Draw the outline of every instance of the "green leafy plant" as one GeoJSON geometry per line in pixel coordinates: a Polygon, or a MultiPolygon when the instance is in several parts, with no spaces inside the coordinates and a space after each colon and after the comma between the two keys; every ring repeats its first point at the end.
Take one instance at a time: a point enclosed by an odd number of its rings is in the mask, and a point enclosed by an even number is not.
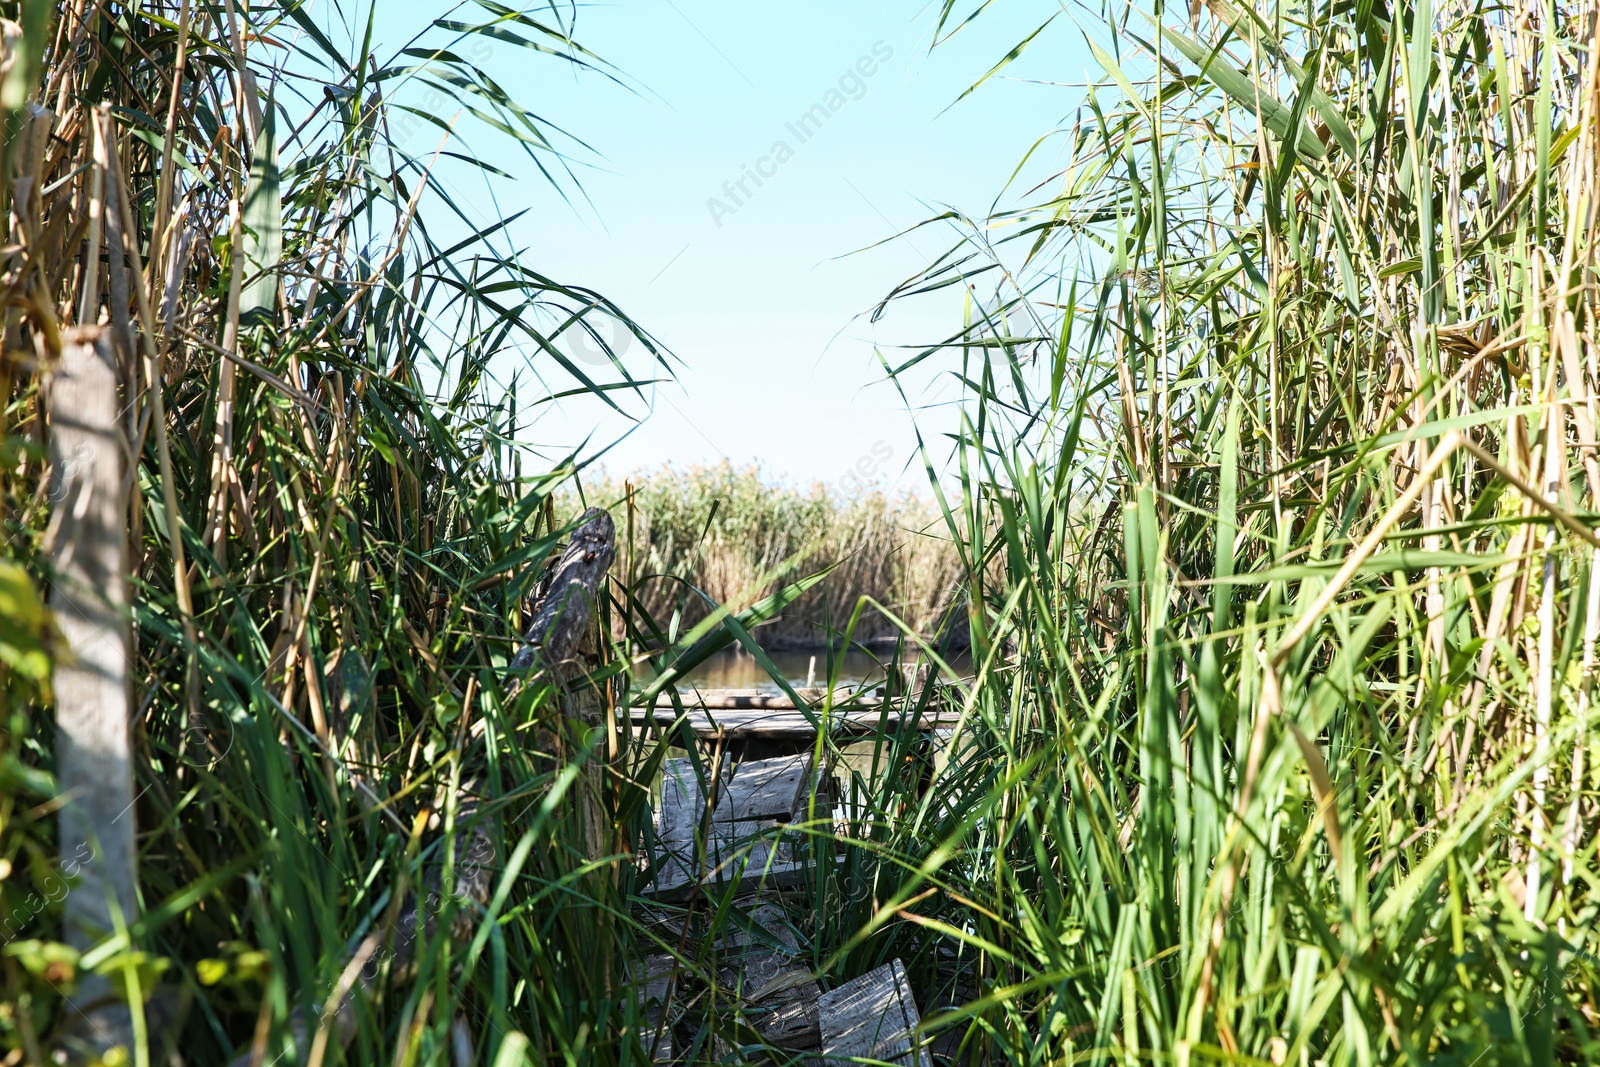
{"type": "MultiPolygon", "coordinates": [[[[977,975],[971,997],[942,1020],[976,1054],[1003,1062],[1541,1063],[1594,1057],[1594,685],[1600,585],[1595,579],[1594,322],[1595,41],[1577,8],[1467,5],[1106,5],[1085,27],[1104,73],[1061,140],[1066,165],[1037,198],[985,221],[902,291],[952,284],[993,286],[954,345],[911,353],[893,369],[952,358],[971,390],[946,520],[964,555],[975,605],[976,678],[957,690],[969,722],[911,816],[888,822],[872,911],[845,944],[918,946],[926,989],[977,975]]],[[[940,31],[959,29],[946,3],[940,31]]]]}

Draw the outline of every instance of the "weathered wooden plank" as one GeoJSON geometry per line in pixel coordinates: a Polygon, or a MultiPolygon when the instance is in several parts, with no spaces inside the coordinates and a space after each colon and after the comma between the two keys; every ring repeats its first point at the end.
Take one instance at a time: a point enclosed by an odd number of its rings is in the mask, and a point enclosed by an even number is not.
{"type": "MultiPolygon", "coordinates": [[[[686,708],[686,724],[698,737],[711,738],[721,732],[730,739],[812,740],[816,737],[816,726],[802,712],[795,710],[751,710],[709,711],[702,708],[686,708]]],[[[831,733],[837,735],[862,735],[876,732],[884,720],[878,707],[865,707],[834,712],[828,723],[831,733]]],[[[911,729],[924,732],[953,729],[959,722],[959,713],[940,708],[931,710],[912,722],[897,710],[888,716],[887,725],[890,730],[911,729]]],[[[660,729],[674,721],[663,709],[632,708],[629,712],[634,728],[642,731],[652,725],[660,729]]]]}
{"type": "MultiPolygon", "coordinates": [[[[796,710],[796,702],[786,693],[775,693],[760,689],[709,689],[685,688],[679,691],[679,697],[686,707],[732,710],[796,710]]],[[[861,706],[875,706],[881,703],[883,692],[881,686],[868,690],[834,690],[832,696],[836,706],[847,702],[861,706]]],[[[822,688],[802,688],[793,690],[808,707],[820,706],[828,697],[829,691],[822,688]]],[[[656,694],[653,703],[656,708],[670,708],[674,706],[670,694],[656,694]]]]}
{"type": "MultiPolygon", "coordinates": [[[[704,794],[692,760],[685,757],[666,760],[663,764],[661,798],[654,813],[658,837],[677,841],[691,839],[704,817],[704,794]]],[[[722,789],[713,816],[714,821],[720,818],[724,821],[730,820],[731,806],[726,789],[722,789]]],[[[722,784],[732,779],[731,759],[724,755],[719,778],[722,784]]]]}
{"type": "Polygon", "coordinates": [[[602,583],[615,555],[615,527],[611,516],[602,509],[591,508],[583,515],[581,525],[575,530],[538,603],[522,649],[517,654],[508,668],[512,673],[540,666],[553,667],[569,659],[588,630],[601,594],[602,583]]]}
{"type": "Polygon", "coordinates": [[[804,755],[749,762],[740,766],[729,786],[728,795],[731,820],[764,819],[792,820],[798,803],[810,780],[811,753],[804,755]]]}
{"type": "MultiPolygon", "coordinates": [[[[66,943],[84,950],[137,919],[135,823],[128,671],[129,667],[127,501],[115,355],[98,327],[70,330],[49,390],[50,495],[59,521],[51,551],[54,574],[50,602],[72,656],[64,657],[55,674],[57,767],[61,796],[58,851],[65,867],[81,879],[62,903],[66,943]]],[[[78,989],[83,1003],[96,1005],[82,1015],[93,1046],[103,1052],[120,1044],[131,1048],[132,1028],[126,1004],[118,1003],[108,979],[85,973],[78,989]]]]}
{"type": "MultiPolygon", "coordinates": [[[[799,756],[784,756],[733,764],[725,757],[720,775],[717,802],[712,813],[712,824],[758,822],[789,822],[804,807],[812,777],[812,756],[807,753],[799,756]]],[[[694,807],[694,828],[698,828],[704,812],[703,793],[698,792],[698,782],[684,760],[672,769],[673,790],[663,788],[664,807],[691,803],[694,807]]]]}
{"type": "Polygon", "coordinates": [[[671,955],[661,954],[648,957],[635,970],[634,987],[646,1026],[640,1034],[645,1049],[651,1053],[653,1062],[668,1063],[674,1059],[670,1019],[666,1016],[668,996],[677,962],[671,955]]]}
{"type": "Polygon", "coordinates": [[[737,892],[743,894],[762,888],[795,884],[803,874],[802,864],[795,858],[792,842],[776,838],[775,832],[782,824],[774,820],[742,820],[735,822],[713,822],[706,845],[703,876],[693,837],[662,840],[653,892],[657,897],[672,897],[686,892],[698,876],[706,884],[737,882],[737,892]]]}
{"type": "Polygon", "coordinates": [[[704,792],[688,758],[664,761],[662,797],[655,817],[660,854],[652,892],[659,897],[684,894],[698,878],[708,883],[737,882],[737,892],[746,893],[759,887],[793,884],[803,876],[803,864],[796,858],[794,843],[779,836],[777,828],[791,820],[797,795],[809,779],[809,758],[796,765],[795,757],[781,757],[775,760],[750,762],[725,770],[704,846],[703,863],[697,846],[704,822],[704,792]]]}
{"type": "Polygon", "coordinates": [[[825,1060],[869,1060],[899,1064],[909,1067],[931,1067],[916,1032],[920,1018],[900,960],[896,959],[889,963],[823,994],[819,1000],[822,1054],[825,1060]]]}
{"type": "MultiPolygon", "coordinates": [[[[661,795],[654,814],[659,854],[654,887],[658,895],[674,895],[685,890],[693,882],[700,867],[697,843],[705,818],[705,789],[710,783],[700,781],[693,761],[687,757],[666,760],[662,767],[661,795]]],[[[708,841],[706,862],[713,867],[717,864],[723,835],[716,832],[716,826],[729,824],[727,793],[720,785],[731,779],[731,761],[724,755],[718,778],[720,795],[712,819],[712,839],[708,841]]]]}
{"type": "Polygon", "coordinates": [[[803,1050],[816,1048],[820,1042],[818,1001],[822,993],[809,970],[799,958],[799,945],[781,908],[766,902],[752,909],[748,918],[764,937],[740,929],[728,938],[730,950],[724,958],[730,963],[726,979],[739,993],[744,1018],[768,1044],[784,1049],[803,1050]]]}

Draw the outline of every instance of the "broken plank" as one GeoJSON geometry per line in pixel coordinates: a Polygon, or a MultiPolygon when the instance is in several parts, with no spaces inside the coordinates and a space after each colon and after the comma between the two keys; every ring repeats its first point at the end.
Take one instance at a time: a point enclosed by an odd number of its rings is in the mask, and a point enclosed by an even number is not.
{"type": "MultiPolygon", "coordinates": [[[[686,757],[666,760],[662,766],[661,798],[655,810],[655,823],[658,836],[664,839],[691,840],[703,822],[705,813],[705,787],[711,783],[701,783],[693,760],[686,757]]],[[[712,818],[731,819],[727,785],[732,776],[731,760],[724,755],[718,775],[720,793],[712,818]]]]}
{"type": "Polygon", "coordinates": [[[774,820],[744,820],[735,822],[713,822],[705,847],[703,868],[694,837],[658,841],[663,855],[658,859],[655,882],[646,891],[661,900],[684,895],[695,881],[707,886],[733,884],[737,894],[743,895],[761,888],[772,888],[795,884],[803,879],[805,865],[796,858],[793,842],[780,837],[782,824],[774,820]]]}
{"type": "Polygon", "coordinates": [[[805,755],[747,762],[740,766],[729,786],[730,816],[732,820],[755,819],[774,819],[790,822],[797,810],[804,807],[804,798],[811,776],[812,757],[809,753],[805,755]]]}
{"type": "Polygon", "coordinates": [[[792,815],[796,791],[809,780],[809,759],[782,758],[749,762],[724,772],[709,826],[704,818],[705,802],[703,786],[688,759],[667,760],[663,765],[663,784],[656,825],[659,850],[651,893],[659,898],[683,895],[695,884],[734,884],[736,892],[744,893],[759,887],[792,884],[802,879],[805,867],[795,855],[794,840],[782,838],[780,828],[792,815]]]}
{"type": "MultiPolygon", "coordinates": [[[[719,794],[711,816],[714,822],[736,822],[757,819],[788,821],[805,808],[809,792],[811,754],[744,762],[734,767],[726,756],[719,777],[719,794]]],[[[693,833],[704,819],[704,792],[689,758],[665,760],[662,770],[662,790],[656,821],[658,832],[663,837],[677,836],[683,829],[693,833]]]]}
{"type": "Polygon", "coordinates": [[[827,1060],[866,1060],[898,1064],[908,1067],[930,1067],[917,1032],[920,1019],[901,961],[897,959],[821,995],[819,1003],[822,1055],[827,1060]]]}
{"type": "Polygon", "coordinates": [[[741,1015],[768,1045],[791,1050],[815,1049],[820,1042],[818,1002],[821,992],[810,970],[800,958],[798,942],[781,907],[764,902],[748,912],[749,929],[735,929],[727,939],[725,980],[739,993],[741,1015]]]}
{"type": "MultiPolygon", "coordinates": [[[[687,726],[697,737],[712,738],[721,732],[729,739],[814,740],[817,734],[817,723],[801,711],[786,708],[713,711],[690,706],[685,712],[687,726]]],[[[890,732],[908,729],[924,732],[955,729],[960,719],[959,709],[927,709],[917,720],[911,721],[900,712],[891,710],[886,718],[878,707],[858,707],[847,710],[835,710],[826,721],[830,735],[870,735],[885,729],[890,732]]],[[[631,708],[630,712],[632,727],[641,731],[651,728],[664,729],[676,721],[669,709],[631,708]]]]}
{"type": "Polygon", "coordinates": [[[677,962],[672,955],[658,954],[645,959],[641,965],[636,965],[634,986],[645,1025],[640,1033],[643,1046],[655,1063],[667,1063],[674,1060],[671,1025],[666,1016],[667,1000],[677,962]]]}

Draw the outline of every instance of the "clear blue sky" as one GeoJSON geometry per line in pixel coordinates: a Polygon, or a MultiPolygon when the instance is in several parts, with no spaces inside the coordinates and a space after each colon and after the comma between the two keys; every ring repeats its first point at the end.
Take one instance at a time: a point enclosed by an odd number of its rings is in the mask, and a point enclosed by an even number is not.
{"type": "MultiPolygon", "coordinates": [[[[1061,19],[1019,60],[964,101],[957,97],[1056,8],[1024,0],[1002,5],[929,53],[938,0],[786,4],[693,0],[630,0],[577,10],[575,37],[622,72],[628,88],[500,44],[484,64],[524,106],[585,140],[595,151],[574,155],[585,197],[566,204],[513,147],[468,129],[469,142],[490,163],[525,177],[493,188],[467,167],[443,171],[485,221],[529,207],[511,235],[541,272],[604,292],[681,359],[676,383],[656,389],[652,414],[603,461],[613,474],[673,463],[760,462],[774,477],[835,483],[859,463],[887,485],[921,483],[920,468],[900,479],[915,450],[911,415],[883,377],[873,350],[949,334],[960,322],[959,294],[921,300],[872,325],[863,314],[890,288],[954,241],[954,230],[925,230],[866,252],[862,250],[949,206],[982,216],[1029,148],[1077,108],[1083,90],[1040,82],[1082,83],[1091,61],[1075,27],[1061,19]],[[819,130],[789,128],[818,103],[838,106],[819,130]],[[780,162],[772,150],[780,140],[794,153],[780,162]],[[762,186],[745,177],[747,167],[765,172],[762,186]]],[[[597,444],[621,437],[630,423],[586,398],[543,409],[529,435],[555,454],[592,433],[597,444]]],[[[950,428],[950,383],[930,372],[916,381],[913,404],[934,406],[916,417],[928,436],[950,428]]],[[[393,44],[445,8],[427,0],[384,0],[381,31],[393,44]]],[[[1030,172],[1040,178],[1062,163],[1053,146],[1030,172]]],[[[495,366],[507,376],[522,364],[508,352],[495,366]]],[[[648,371],[637,347],[628,355],[636,374],[648,371]]]]}

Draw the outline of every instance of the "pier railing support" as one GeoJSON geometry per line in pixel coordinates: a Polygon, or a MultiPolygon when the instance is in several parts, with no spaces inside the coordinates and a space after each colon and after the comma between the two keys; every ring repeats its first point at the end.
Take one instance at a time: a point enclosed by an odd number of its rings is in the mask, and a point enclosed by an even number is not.
{"type": "MultiPolygon", "coordinates": [[[[63,866],[80,880],[64,899],[65,941],[83,950],[137,918],[135,828],[129,688],[127,496],[115,352],[98,327],[81,327],[67,332],[61,364],[49,389],[49,447],[53,517],[51,605],[72,656],[55,670],[58,784],[65,799],[59,815],[59,852],[63,866]]],[[[80,978],[81,1039],[98,1052],[132,1045],[132,1023],[127,1005],[115,1001],[108,980],[89,974],[80,978]]]]}
{"type": "MultiPolygon", "coordinates": [[[[539,597],[524,645],[509,667],[512,676],[546,670],[559,688],[563,725],[561,745],[602,726],[615,730],[614,710],[604,688],[592,680],[606,636],[600,632],[600,606],[606,576],[615,558],[615,525],[609,513],[593,507],[585,513],[539,597]]],[[[610,851],[609,816],[603,805],[606,766],[601,760],[591,759],[585,764],[576,802],[584,847],[591,858],[610,851]]]]}

